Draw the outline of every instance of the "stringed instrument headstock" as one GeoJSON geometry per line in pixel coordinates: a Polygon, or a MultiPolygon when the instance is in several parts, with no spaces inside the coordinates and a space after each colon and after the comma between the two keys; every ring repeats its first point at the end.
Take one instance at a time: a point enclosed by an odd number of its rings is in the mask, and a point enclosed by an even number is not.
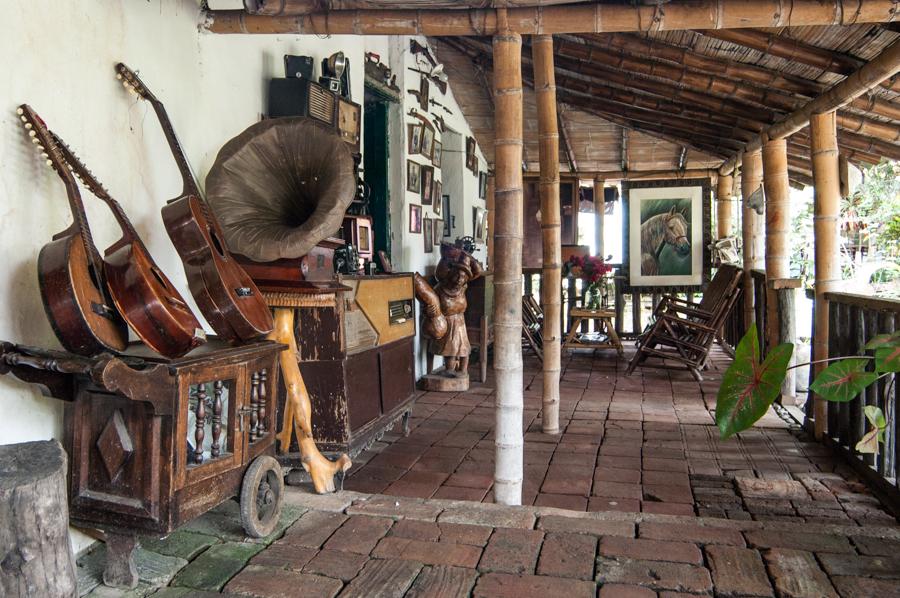
{"type": "Polygon", "coordinates": [[[135,72],[131,70],[128,66],[121,62],[116,64],[115,68],[116,72],[116,77],[129,92],[133,93],[150,102],[160,102],[141,80],[135,72]]]}
{"type": "Polygon", "coordinates": [[[47,165],[54,169],[66,183],[76,184],[72,174],[54,136],[40,116],[27,104],[23,104],[18,107],[17,112],[30,139],[39,148],[41,157],[45,160],[47,165]]]}

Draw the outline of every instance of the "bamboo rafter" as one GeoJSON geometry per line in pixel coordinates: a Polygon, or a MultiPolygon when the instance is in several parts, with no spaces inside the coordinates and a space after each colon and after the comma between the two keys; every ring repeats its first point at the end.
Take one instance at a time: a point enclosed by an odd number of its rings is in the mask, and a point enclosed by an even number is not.
{"type": "Polygon", "coordinates": [[[720,29],[781,27],[817,25],[848,25],[860,23],[887,23],[900,19],[894,0],[868,0],[864,2],[848,0],[772,0],[749,3],[744,0],[680,0],[666,3],[648,4],[609,4],[593,3],[507,9],[431,10],[347,10],[322,12],[294,17],[251,15],[242,10],[208,11],[204,26],[208,31],[225,34],[258,33],[389,35],[484,36],[497,34],[499,25],[499,10],[503,10],[504,25],[509,31],[521,34],[587,33],[657,31],[696,29],[720,29]]]}

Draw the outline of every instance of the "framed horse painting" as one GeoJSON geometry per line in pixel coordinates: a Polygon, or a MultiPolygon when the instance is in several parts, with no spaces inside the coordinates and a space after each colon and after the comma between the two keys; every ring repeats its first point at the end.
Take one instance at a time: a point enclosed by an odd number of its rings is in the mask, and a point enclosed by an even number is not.
{"type": "Polygon", "coordinates": [[[710,246],[711,240],[710,179],[678,179],[655,181],[623,181],[623,248],[625,271],[627,277],[626,286],[649,290],[679,291],[686,292],[699,291],[709,279],[711,259],[710,246]]]}

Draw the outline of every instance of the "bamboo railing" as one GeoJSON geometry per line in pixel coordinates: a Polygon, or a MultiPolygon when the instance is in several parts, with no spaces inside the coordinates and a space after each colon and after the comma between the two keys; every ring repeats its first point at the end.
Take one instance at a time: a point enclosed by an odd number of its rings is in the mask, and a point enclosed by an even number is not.
{"type": "MultiPolygon", "coordinates": [[[[896,373],[866,388],[859,398],[845,403],[827,403],[827,422],[825,442],[847,457],[852,465],[878,489],[889,492],[896,501],[900,495],[897,484],[898,470],[897,453],[900,434],[900,390],[896,373]],[[867,430],[868,423],[862,410],[870,404],[881,408],[888,422],[884,443],[877,454],[857,454],[853,448],[867,430]]],[[[828,357],[854,356],[864,353],[863,346],[876,335],[895,331],[900,325],[900,301],[852,294],[830,292],[825,294],[828,307],[829,332],[828,337],[828,357]]],[[[812,431],[812,401],[807,401],[806,426],[812,431]]]]}

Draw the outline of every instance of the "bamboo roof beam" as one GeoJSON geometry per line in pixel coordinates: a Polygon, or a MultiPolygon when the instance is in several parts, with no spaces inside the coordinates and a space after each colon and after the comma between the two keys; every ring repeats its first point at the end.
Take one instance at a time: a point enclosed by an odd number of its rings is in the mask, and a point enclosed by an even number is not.
{"type": "Polygon", "coordinates": [[[719,176],[716,169],[677,169],[673,170],[630,170],[600,171],[592,173],[584,173],[587,178],[588,174],[596,180],[610,181],[633,180],[682,179],[701,178],[709,178],[714,179],[719,176]]]}
{"type": "MultiPolygon", "coordinates": [[[[562,110],[557,110],[558,129],[560,140],[562,141],[564,153],[571,172],[576,173],[578,172],[577,162],[575,156],[570,140],[563,112],[562,110]]],[[[554,101],[555,99],[555,91],[554,93],[554,101]]]]}
{"type": "MultiPolygon", "coordinates": [[[[697,31],[697,33],[749,48],[836,74],[849,75],[863,66],[866,61],[848,55],[815,46],[772,33],[750,29],[728,31],[697,31]]],[[[879,85],[894,91],[900,91],[900,82],[893,80],[885,80],[879,85]]]]}
{"type": "MultiPolygon", "coordinates": [[[[319,0],[243,0],[244,8],[249,14],[273,16],[301,16],[323,12],[365,9],[380,10],[414,10],[423,8],[464,10],[474,8],[483,8],[486,3],[482,0],[319,0]]],[[[512,8],[545,6],[592,1],[590,0],[491,0],[490,5],[496,8],[512,8]]]]}
{"type": "MultiPolygon", "coordinates": [[[[588,34],[579,37],[597,46],[623,51],[636,56],[666,61],[692,69],[714,74],[744,83],[749,81],[757,85],[773,88],[811,98],[815,97],[827,90],[827,86],[815,81],[794,76],[786,75],[781,72],[757,66],[710,56],[675,45],[670,44],[632,34],[611,34],[603,35],[588,34]]],[[[894,120],[900,121],[900,104],[874,96],[856,98],[848,107],[894,120]]]]}
{"type": "MultiPolygon", "coordinates": [[[[580,44],[560,42],[558,49],[559,54],[594,64],[610,65],[620,69],[670,80],[692,89],[703,89],[729,98],[729,108],[736,115],[756,114],[759,120],[773,122],[778,118],[778,112],[788,112],[800,108],[804,103],[802,99],[773,90],[753,88],[740,81],[733,81],[694,72],[683,68],[637,58],[626,57],[618,53],[611,53],[580,44]],[[752,103],[759,106],[747,106],[752,103]]],[[[845,112],[838,116],[838,127],[890,142],[900,141],[900,129],[895,125],[845,112]]],[[[558,62],[561,67],[576,68],[566,60],[560,58],[558,62]]],[[[593,71],[596,66],[587,66],[593,71]]]]}
{"type": "MultiPolygon", "coordinates": [[[[877,57],[815,99],[768,128],[763,135],[769,139],[778,139],[786,137],[808,125],[811,115],[823,113],[840,108],[900,71],[900,41],[896,41],[877,57]]],[[[721,172],[725,174],[730,173],[734,168],[737,159],[733,158],[722,166],[721,172]]],[[[748,145],[747,150],[762,147],[762,136],[748,145]]]]}
{"type": "Polygon", "coordinates": [[[688,29],[727,29],[756,27],[760,28],[820,25],[847,25],[861,23],[887,23],[897,19],[894,0],[829,0],[790,0],[788,7],[783,0],[748,2],[744,0],[678,0],[659,4],[607,4],[597,2],[552,6],[500,9],[358,10],[325,11],[299,16],[269,16],[251,15],[242,10],[225,10],[207,11],[203,25],[209,32],[227,34],[321,34],[487,36],[497,34],[502,10],[503,27],[520,34],[591,33],[683,30],[688,29]]]}

